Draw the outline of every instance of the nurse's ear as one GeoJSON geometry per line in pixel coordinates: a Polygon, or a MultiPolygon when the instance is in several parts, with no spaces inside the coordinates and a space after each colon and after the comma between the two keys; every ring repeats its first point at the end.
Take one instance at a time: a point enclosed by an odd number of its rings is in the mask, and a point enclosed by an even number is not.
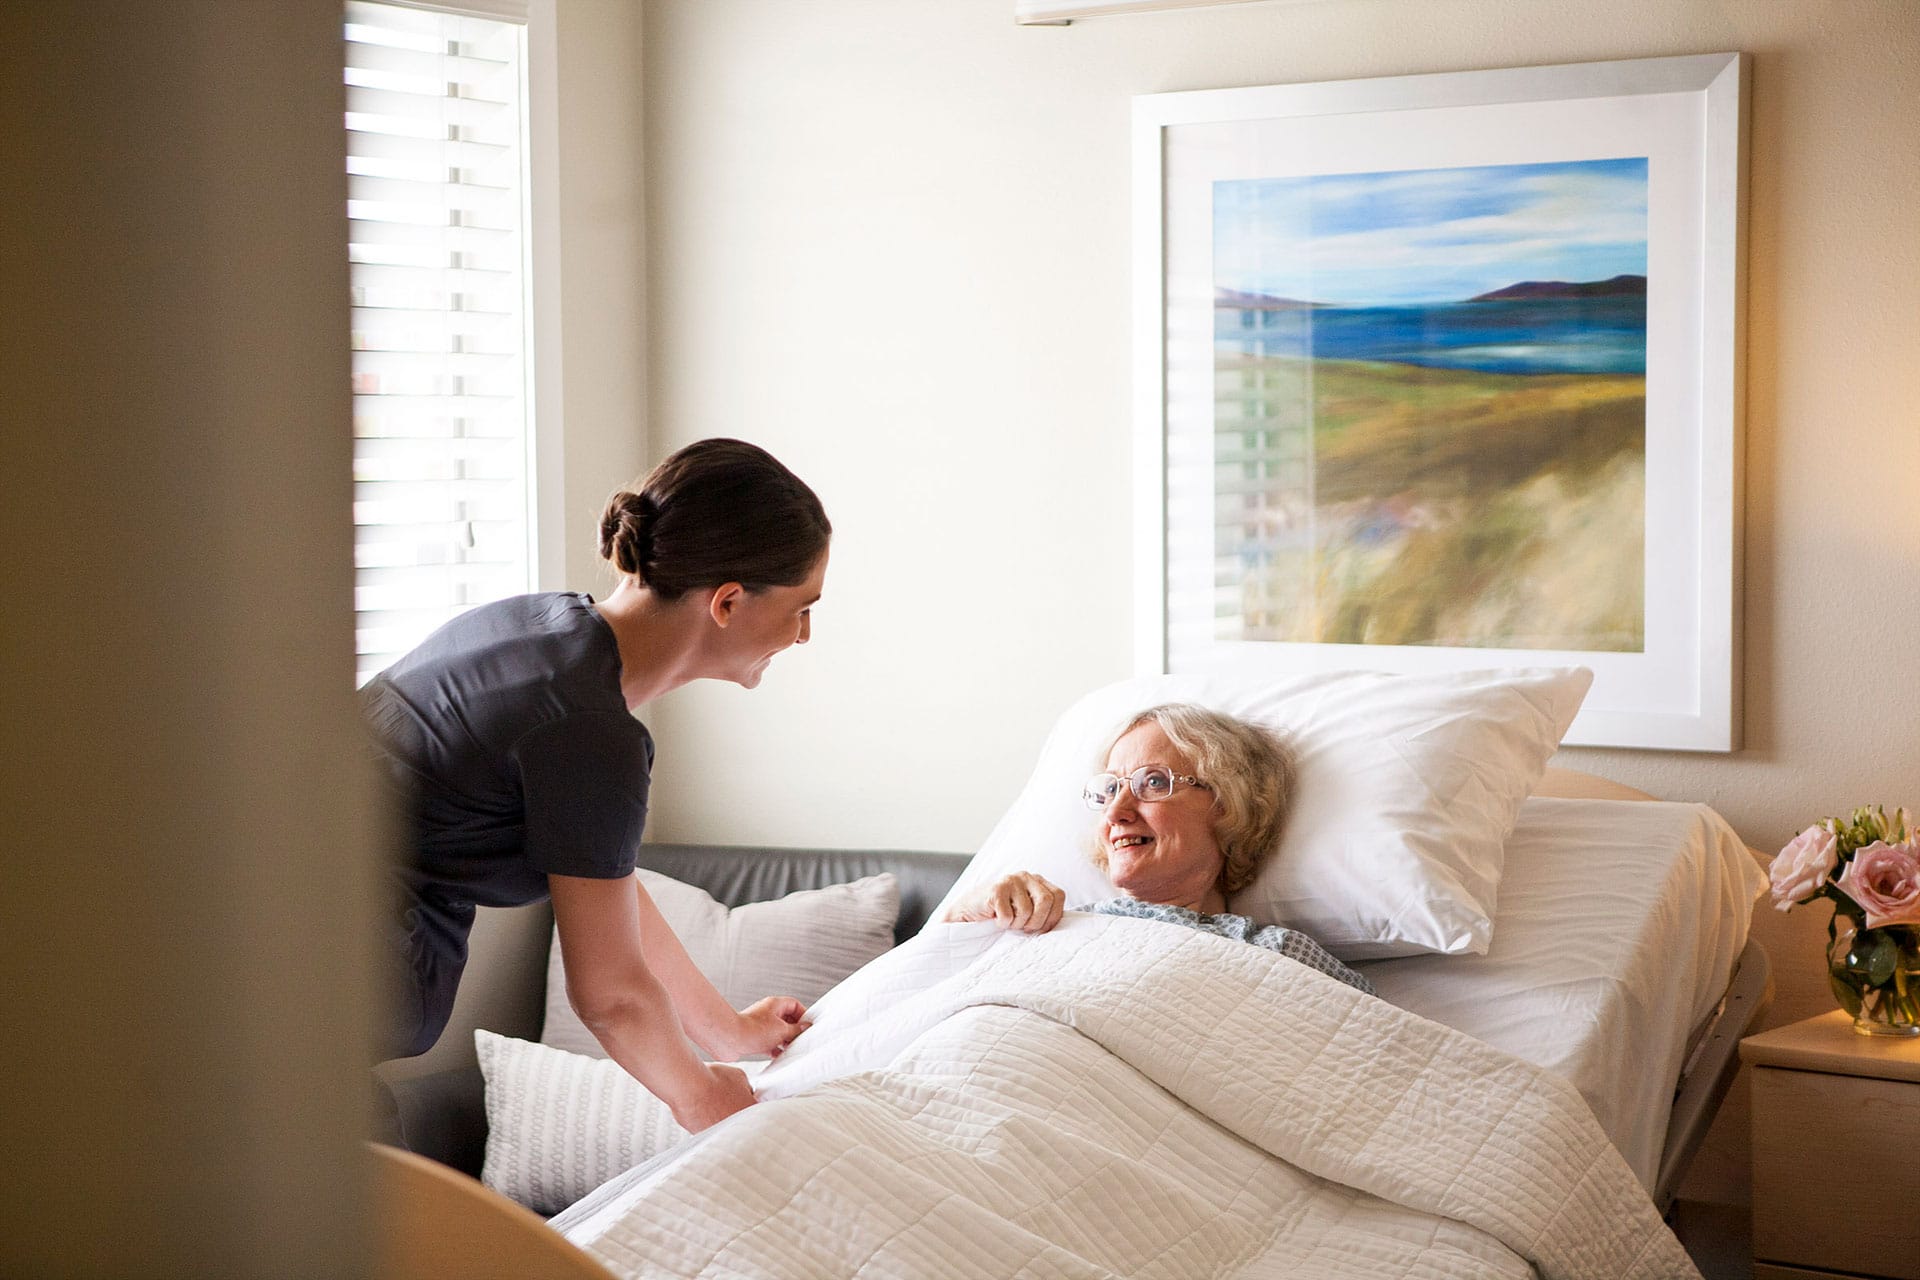
{"type": "Polygon", "coordinates": [[[727,582],[714,589],[709,598],[708,611],[715,624],[723,629],[729,626],[746,594],[744,586],[737,582],[727,582]]]}

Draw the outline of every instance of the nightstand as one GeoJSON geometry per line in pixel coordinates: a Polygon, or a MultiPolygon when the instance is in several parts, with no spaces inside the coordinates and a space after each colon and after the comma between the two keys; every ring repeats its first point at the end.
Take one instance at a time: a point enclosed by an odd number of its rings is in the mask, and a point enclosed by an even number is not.
{"type": "Polygon", "coordinates": [[[1920,1180],[1913,1171],[1920,1154],[1920,1038],[1867,1037],[1853,1033],[1848,1014],[1838,1011],[1749,1037],[1741,1043],[1741,1058],[1752,1067],[1753,1254],[1755,1280],[1826,1280],[1853,1276],[1920,1280],[1920,1180]]]}

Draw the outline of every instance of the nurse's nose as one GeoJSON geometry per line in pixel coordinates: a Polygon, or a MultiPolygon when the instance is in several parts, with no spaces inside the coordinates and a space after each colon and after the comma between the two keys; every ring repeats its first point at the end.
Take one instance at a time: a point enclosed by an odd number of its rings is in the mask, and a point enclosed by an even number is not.
{"type": "Polygon", "coordinates": [[[802,614],[799,630],[795,640],[795,644],[806,644],[810,638],[811,624],[810,614],[802,614]]]}

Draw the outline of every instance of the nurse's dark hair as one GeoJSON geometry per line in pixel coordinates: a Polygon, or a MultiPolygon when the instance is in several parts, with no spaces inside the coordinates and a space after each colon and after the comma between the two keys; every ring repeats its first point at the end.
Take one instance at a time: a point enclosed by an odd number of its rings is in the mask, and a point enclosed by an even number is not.
{"type": "Polygon", "coordinates": [[[659,598],[671,601],[693,590],[735,581],[752,590],[802,584],[826,548],[832,531],[819,499],[808,486],[765,450],[743,441],[715,437],[680,448],[654,468],[636,491],[618,491],[608,502],[600,524],[599,552],[622,574],[632,576],[659,598]]]}

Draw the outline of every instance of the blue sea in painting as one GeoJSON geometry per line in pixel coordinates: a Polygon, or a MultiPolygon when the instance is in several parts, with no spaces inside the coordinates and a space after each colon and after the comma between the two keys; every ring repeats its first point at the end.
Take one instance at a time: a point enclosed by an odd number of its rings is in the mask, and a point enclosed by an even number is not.
{"type": "Polygon", "coordinates": [[[1383,307],[1215,308],[1216,348],[1241,354],[1384,362],[1509,374],[1645,374],[1646,299],[1642,296],[1510,299],[1383,307]]]}

